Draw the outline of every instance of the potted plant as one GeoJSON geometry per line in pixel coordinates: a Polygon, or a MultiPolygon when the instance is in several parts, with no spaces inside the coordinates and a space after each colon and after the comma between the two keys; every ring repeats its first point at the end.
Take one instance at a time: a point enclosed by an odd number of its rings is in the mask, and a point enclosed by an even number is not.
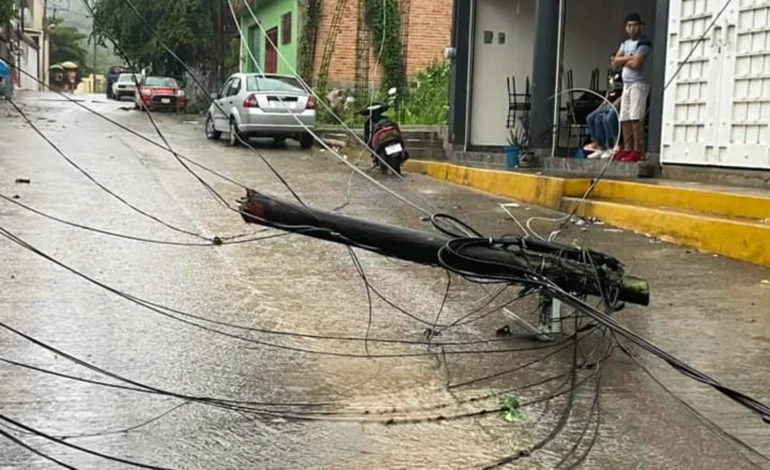
{"type": "Polygon", "coordinates": [[[515,127],[517,128],[509,129],[507,140],[508,145],[504,148],[505,154],[505,162],[506,168],[517,168],[520,164],[520,153],[525,150],[527,145],[526,130],[520,127],[515,127]]]}

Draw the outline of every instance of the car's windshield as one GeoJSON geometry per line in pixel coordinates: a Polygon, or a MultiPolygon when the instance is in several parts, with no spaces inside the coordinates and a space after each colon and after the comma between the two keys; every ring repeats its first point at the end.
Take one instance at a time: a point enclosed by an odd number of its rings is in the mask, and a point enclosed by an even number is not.
{"type": "Polygon", "coordinates": [[[127,82],[134,83],[136,77],[137,81],[140,80],[140,77],[136,75],[130,74],[121,74],[119,77],[118,81],[122,83],[127,82]]]}
{"type": "Polygon", "coordinates": [[[174,88],[178,87],[178,83],[175,79],[166,77],[146,77],[144,84],[145,86],[156,87],[174,87],[174,88]]]}
{"type": "Polygon", "coordinates": [[[248,75],[246,81],[246,87],[248,91],[262,91],[285,92],[300,93],[305,92],[300,82],[295,77],[281,76],[272,76],[264,77],[256,75],[248,75]]]}

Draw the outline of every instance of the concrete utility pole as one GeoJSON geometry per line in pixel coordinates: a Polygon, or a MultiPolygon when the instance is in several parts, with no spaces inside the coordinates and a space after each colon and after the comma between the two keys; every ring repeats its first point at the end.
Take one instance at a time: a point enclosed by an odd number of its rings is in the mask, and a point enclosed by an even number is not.
{"type": "Polygon", "coordinates": [[[525,240],[520,237],[507,237],[511,250],[499,248],[492,243],[487,244],[472,242],[465,248],[456,248],[464,254],[445,249],[453,238],[443,234],[419,231],[348,216],[334,212],[311,208],[267,196],[247,188],[247,196],[242,199],[240,209],[244,221],[324,240],[361,248],[381,255],[430,266],[441,266],[445,262],[475,277],[499,279],[503,276],[511,276],[536,269],[541,276],[548,279],[566,291],[598,296],[606,292],[617,293],[617,301],[647,306],[650,300],[649,285],[645,279],[625,274],[622,263],[610,256],[594,251],[584,251],[569,245],[533,240],[525,240]],[[584,262],[587,252],[593,264],[584,262]],[[585,281],[598,278],[598,283],[585,281]]]}

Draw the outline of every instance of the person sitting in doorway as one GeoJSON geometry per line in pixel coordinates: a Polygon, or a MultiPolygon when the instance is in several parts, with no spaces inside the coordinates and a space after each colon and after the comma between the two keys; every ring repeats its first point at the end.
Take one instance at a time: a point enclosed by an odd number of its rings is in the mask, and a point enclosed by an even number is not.
{"type": "MultiPolygon", "coordinates": [[[[622,82],[618,79],[617,75],[611,75],[608,81],[608,89],[605,102],[586,117],[590,135],[593,140],[592,144],[586,149],[594,152],[588,155],[588,159],[610,158],[613,154],[617,152],[616,146],[619,132],[619,125],[618,112],[621,103],[622,87],[622,82]]],[[[615,54],[610,54],[610,63],[614,60],[615,54]]]]}
{"type": "Polygon", "coordinates": [[[638,13],[631,13],[625,17],[625,28],[628,38],[620,46],[613,61],[613,68],[617,70],[622,69],[623,90],[620,109],[620,118],[624,144],[624,148],[616,156],[616,161],[631,162],[638,162],[644,158],[644,123],[646,116],[646,110],[650,87],[645,71],[645,62],[651,51],[652,43],[642,32],[643,21],[638,13]]]}

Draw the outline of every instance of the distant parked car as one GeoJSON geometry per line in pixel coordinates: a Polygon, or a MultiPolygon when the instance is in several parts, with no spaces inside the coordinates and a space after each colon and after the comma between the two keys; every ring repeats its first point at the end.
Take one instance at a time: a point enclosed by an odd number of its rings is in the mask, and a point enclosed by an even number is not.
{"type": "Polygon", "coordinates": [[[186,94],[177,80],[171,77],[153,76],[147,76],[140,82],[140,86],[135,90],[135,108],[138,109],[143,106],[151,110],[161,109],[172,110],[184,110],[188,101],[186,94]]]}
{"type": "Polygon", "coordinates": [[[124,73],[119,75],[118,80],[112,85],[113,89],[113,95],[117,100],[121,100],[122,98],[127,96],[134,97],[136,89],[136,83],[141,82],[141,76],[137,74],[124,73]]]}
{"type": "Polygon", "coordinates": [[[213,102],[208,111],[205,129],[207,138],[213,140],[219,139],[223,133],[228,133],[230,145],[237,146],[243,140],[253,137],[270,137],[282,143],[287,138],[297,139],[302,148],[311,148],[314,138],[308,131],[315,127],[316,104],[314,99],[302,86],[298,79],[291,76],[271,74],[266,75],[237,73],[229,77],[220,92],[212,96],[213,102]]]}
{"type": "Polygon", "coordinates": [[[109,68],[106,78],[106,91],[107,99],[116,99],[114,93],[113,87],[114,83],[118,80],[119,76],[124,73],[131,73],[131,70],[124,66],[117,65],[109,68]]]}

